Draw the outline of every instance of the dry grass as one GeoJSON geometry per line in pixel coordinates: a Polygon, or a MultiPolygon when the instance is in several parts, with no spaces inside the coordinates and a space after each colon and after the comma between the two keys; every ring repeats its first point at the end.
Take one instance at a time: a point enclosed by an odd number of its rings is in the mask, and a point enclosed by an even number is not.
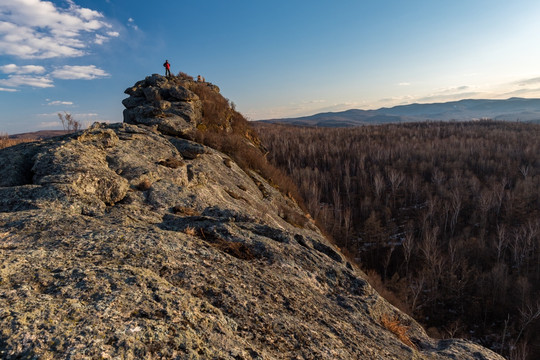
{"type": "Polygon", "coordinates": [[[177,76],[179,78],[185,80],[189,80],[194,81],[194,78],[191,76],[183,72],[179,72],[177,76]]]}
{"type": "Polygon", "coordinates": [[[383,281],[380,275],[375,271],[375,270],[371,269],[366,271],[370,285],[384,298],[393,305],[399,309],[410,316],[412,312],[410,308],[401,298],[397,296],[396,292],[391,291],[383,281]]]}
{"type": "Polygon", "coordinates": [[[248,244],[240,242],[231,241],[227,241],[217,234],[209,232],[205,232],[202,228],[199,229],[201,238],[207,242],[211,246],[221,251],[238,259],[243,260],[252,260],[261,258],[261,256],[255,253],[248,244]]]}
{"type": "Polygon", "coordinates": [[[193,236],[195,236],[197,233],[196,229],[193,227],[187,226],[184,230],[183,232],[188,235],[193,236]]]}
{"type": "Polygon", "coordinates": [[[179,205],[175,205],[172,210],[175,214],[179,214],[187,216],[199,216],[200,214],[200,212],[194,209],[179,205]]]}
{"type": "Polygon", "coordinates": [[[234,199],[238,200],[242,200],[248,203],[249,205],[249,201],[245,198],[240,195],[229,189],[225,188],[225,192],[234,199]]]}
{"type": "MultiPolygon", "coordinates": [[[[230,156],[243,170],[254,170],[268,180],[272,185],[283,193],[293,198],[300,207],[305,211],[305,207],[296,185],[285,172],[272,165],[266,158],[266,152],[257,133],[243,115],[235,110],[235,105],[206,83],[195,83],[189,89],[198,95],[202,103],[203,120],[192,135],[194,140],[223,152],[230,156]]],[[[225,166],[231,165],[226,161],[225,166]]]]}
{"type": "Polygon", "coordinates": [[[306,216],[285,205],[283,205],[279,207],[279,216],[290,224],[294,226],[299,228],[303,228],[306,224],[308,220],[306,216]]]}
{"type": "Polygon", "coordinates": [[[400,340],[402,342],[406,345],[416,350],[416,346],[412,342],[408,335],[408,331],[409,327],[402,324],[396,316],[391,318],[385,314],[381,319],[382,325],[388,330],[397,336],[400,340]]]}
{"type": "Polygon", "coordinates": [[[174,158],[167,158],[169,159],[162,160],[158,162],[158,164],[163,166],[175,169],[179,167],[183,166],[186,164],[184,162],[178,159],[174,158]]]}
{"type": "Polygon", "coordinates": [[[151,188],[152,184],[150,180],[148,179],[144,179],[137,185],[137,189],[143,191],[149,190],[151,188]]]}
{"type": "Polygon", "coordinates": [[[33,141],[35,140],[27,139],[13,139],[9,138],[8,134],[2,133],[0,133],[0,149],[16,145],[20,143],[29,142],[33,141]]]}

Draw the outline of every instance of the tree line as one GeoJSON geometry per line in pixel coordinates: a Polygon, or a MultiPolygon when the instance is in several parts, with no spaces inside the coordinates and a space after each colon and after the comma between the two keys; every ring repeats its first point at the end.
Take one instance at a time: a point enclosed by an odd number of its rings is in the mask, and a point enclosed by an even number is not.
{"type": "Polygon", "coordinates": [[[540,125],[490,121],[466,122],[431,122],[340,128],[313,128],[263,124],[256,125],[270,161],[287,172],[297,184],[308,211],[343,250],[370,274],[374,283],[381,283],[392,302],[424,324],[431,335],[441,337],[469,337],[512,359],[540,358],[540,188],[540,125]]]}

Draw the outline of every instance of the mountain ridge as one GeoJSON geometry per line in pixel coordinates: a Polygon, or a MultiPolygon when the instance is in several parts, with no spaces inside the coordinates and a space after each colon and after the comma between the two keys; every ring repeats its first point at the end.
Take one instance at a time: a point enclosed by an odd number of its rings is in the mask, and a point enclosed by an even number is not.
{"type": "Polygon", "coordinates": [[[354,126],[372,124],[429,121],[449,121],[453,120],[460,121],[486,119],[512,121],[540,122],[540,99],[530,99],[514,97],[505,100],[489,99],[469,99],[440,103],[416,103],[391,107],[385,107],[374,110],[351,109],[339,112],[326,112],[300,117],[270,119],[257,121],[272,123],[284,123],[293,125],[330,127],[345,126],[354,126]]]}
{"type": "Polygon", "coordinates": [[[225,153],[188,139],[192,131],[219,125],[226,135],[235,126],[230,109],[220,109],[223,121],[208,123],[204,94],[218,97],[218,88],[184,79],[153,75],[126,89],[124,123],[92,125],[89,129],[37,142],[25,143],[0,150],[0,235],[0,358],[13,359],[165,358],[170,359],[419,359],[503,359],[489,350],[463,339],[430,339],[418,323],[385,301],[367,282],[366,275],[347,260],[291,198],[284,195],[257,171],[241,167],[225,153]]]}

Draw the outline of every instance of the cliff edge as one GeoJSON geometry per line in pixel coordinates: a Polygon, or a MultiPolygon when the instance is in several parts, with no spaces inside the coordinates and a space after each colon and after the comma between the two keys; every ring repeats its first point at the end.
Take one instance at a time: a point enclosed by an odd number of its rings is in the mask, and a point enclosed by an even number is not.
{"type": "Polygon", "coordinates": [[[167,79],[154,74],[128,90],[123,124],[95,124],[87,130],[39,142],[22,144],[0,151],[0,357],[4,359],[424,359],[503,359],[489,350],[465,340],[431,340],[414,320],[394,308],[374,291],[361,272],[348,262],[290,198],[284,196],[257,172],[243,169],[226,154],[182,137],[205,121],[200,98],[189,90],[190,80],[167,79]]]}

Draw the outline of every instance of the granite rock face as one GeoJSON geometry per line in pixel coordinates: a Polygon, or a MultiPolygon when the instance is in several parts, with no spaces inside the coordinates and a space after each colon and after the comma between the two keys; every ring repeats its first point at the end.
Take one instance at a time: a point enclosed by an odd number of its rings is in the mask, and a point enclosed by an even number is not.
{"type": "MultiPolygon", "coordinates": [[[[228,156],[208,147],[169,135],[169,129],[126,124],[95,124],[88,130],[41,142],[23,144],[0,151],[0,359],[418,359],[502,359],[491,351],[464,340],[431,340],[414,320],[398,311],[375,292],[362,272],[349,263],[290,198],[286,198],[256,173],[240,169],[228,156]],[[395,319],[407,332],[408,340],[401,339],[381,324],[383,318],[395,319]]],[[[166,87],[173,98],[194,99],[193,95],[166,87]]],[[[146,97],[143,86],[138,86],[131,92],[146,97]]]]}
{"type": "MultiPolygon", "coordinates": [[[[195,127],[201,120],[201,103],[197,95],[189,90],[189,85],[194,82],[187,80],[182,80],[176,77],[169,78],[156,74],[138,82],[133,86],[124,91],[131,97],[124,99],[122,103],[126,108],[123,113],[124,117],[124,122],[131,124],[140,124],[150,126],[156,126],[160,132],[171,135],[180,136],[184,135],[195,127]]],[[[212,87],[216,92],[217,87],[212,87]]]]}

